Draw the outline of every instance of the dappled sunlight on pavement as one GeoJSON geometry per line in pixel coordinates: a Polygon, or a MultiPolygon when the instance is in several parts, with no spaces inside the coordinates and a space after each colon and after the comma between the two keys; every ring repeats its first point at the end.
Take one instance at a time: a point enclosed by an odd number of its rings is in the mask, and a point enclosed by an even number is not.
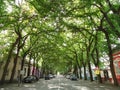
{"type": "Polygon", "coordinates": [[[49,80],[40,79],[38,82],[30,83],[26,83],[20,84],[22,85],[18,87],[18,86],[17,82],[16,84],[11,84],[0,86],[0,90],[120,90],[120,87],[116,87],[112,85],[108,84],[110,85],[106,84],[100,84],[95,82],[95,81],[93,82],[81,80],[76,81],[72,81],[61,76],[59,76],[53,79],[49,80]]]}
{"type": "Polygon", "coordinates": [[[24,87],[35,87],[35,85],[24,85],[24,87]]]}
{"type": "Polygon", "coordinates": [[[49,83],[48,88],[51,89],[55,88],[60,89],[65,87],[63,87],[58,85],[50,84],[49,83]]]}
{"type": "Polygon", "coordinates": [[[87,87],[78,86],[74,86],[72,87],[76,89],[74,90],[91,90],[87,87]]]}

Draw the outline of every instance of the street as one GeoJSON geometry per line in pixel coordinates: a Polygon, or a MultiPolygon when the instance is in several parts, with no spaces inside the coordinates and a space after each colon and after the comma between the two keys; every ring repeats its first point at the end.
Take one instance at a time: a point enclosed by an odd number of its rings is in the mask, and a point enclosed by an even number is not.
{"type": "Polygon", "coordinates": [[[84,80],[72,81],[68,79],[67,79],[60,75],[61,76],[57,76],[57,77],[50,80],[47,80],[41,79],[37,82],[33,83],[24,83],[20,86],[18,88],[18,84],[12,84],[0,86],[0,90],[114,90],[112,89],[116,90],[120,90],[120,87],[116,87],[112,85],[104,84],[99,84],[95,82],[85,81],[84,80]]]}

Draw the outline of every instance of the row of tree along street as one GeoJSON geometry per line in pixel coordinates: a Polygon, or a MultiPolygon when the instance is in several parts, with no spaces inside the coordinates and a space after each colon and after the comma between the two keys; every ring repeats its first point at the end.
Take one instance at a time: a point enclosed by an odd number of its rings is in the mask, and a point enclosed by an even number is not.
{"type": "MultiPolygon", "coordinates": [[[[87,78],[88,73],[90,81],[93,81],[93,67],[97,67],[103,70],[106,66],[107,61],[110,71],[112,80],[114,85],[118,86],[120,82],[119,78],[120,76],[120,63],[119,65],[120,60],[117,56],[117,64],[114,60],[114,54],[120,55],[117,53],[120,49],[119,45],[120,45],[120,4],[120,0],[95,0],[97,1],[89,0],[2,0],[0,3],[0,62],[0,66],[2,70],[0,74],[0,84],[4,84],[6,80],[13,82],[15,77],[18,72],[17,65],[18,67],[19,58],[21,58],[20,66],[19,70],[25,72],[24,68],[26,67],[27,71],[27,76],[31,75],[31,66],[39,71],[42,76],[50,74],[54,74],[59,71],[61,73],[67,74],[70,72],[76,74],[81,80],[83,74],[85,81],[87,78]],[[13,67],[9,68],[11,61],[14,56],[13,63],[13,67]],[[115,65],[118,68],[114,68],[115,65]],[[8,78],[8,74],[11,76],[8,78]],[[26,66],[27,63],[27,68],[26,66]]],[[[102,84],[102,78],[98,79],[102,84]]],[[[101,73],[97,76],[101,77],[101,73]]]]}

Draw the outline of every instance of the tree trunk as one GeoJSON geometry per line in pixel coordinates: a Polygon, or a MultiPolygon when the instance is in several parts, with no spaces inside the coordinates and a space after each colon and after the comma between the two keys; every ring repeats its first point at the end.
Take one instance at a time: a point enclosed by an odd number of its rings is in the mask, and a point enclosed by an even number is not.
{"type": "Polygon", "coordinates": [[[34,59],[33,66],[32,75],[35,75],[35,63],[36,65],[35,61],[35,57],[34,59]]]}
{"type": "Polygon", "coordinates": [[[30,76],[31,66],[31,59],[32,55],[30,53],[30,56],[28,66],[28,71],[27,76],[30,76]]]}
{"type": "Polygon", "coordinates": [[[114,81],[114,85],[117,86],[118,86],[118,82],[116,77],[113,63],[113,58],[112,53],[113,55],[112,50],[110,42],[110,39],[108,33],[105,31],[104,31],[107,41],[109,52],[110,64],[110,66],[112,77],[114,81]]]}
{"type": "Polygon", "coordinates": [[[93,78],[91,66],[90,62],[89,53],[90,50],[87,50],[87,56],[88,66],[90,77],[90,81],[93,81],[93,78]]]}
{"type": "MultiPolygon", "coordinates": [[[[91,57],[92,57],[95,67],[99,67],[99,62],[101,61],[99,60],[99,50],[97,46],[98,43],[97,41],[98,41],[98,39],[97,36],[95,37],[95,45],[94,46],[96,46],[92,51],[91,57]],[[96,57],[94,56],[94,53],[95,53],[96,57]]],[[[102,79],[100,74],[99,75],[97,75],[98,81],[99,83],[102,83],[102,79]]],[[[97,34],[96,34],[97,35],[97,34]]]]}
{"type": "Polygon", "coordinates": [[[82,78],[82,72],[81,67],[79,67],[80,77],[81,80],[82,78]]]}
{"type": "Polygon", "coordinates": [[[93,81],[93,78],[91,66],[90,62],[88,62],[88,66],[90,77],[90,81],[93,81]]]}
{"type": "Polygon", "coordinates": [[[16,67],[17,65],[18,59],[20,48],[19,49],[20,39],[18,45],[17,49],[17,53],[14,59],[14,63],[13,66],[14,64],[11,75],[9,82],[11,82],[9,83],[13,82],[14,76],[16,71],[16,67]]]}
{"type": "Polygon", "coordinates": [[[81,80],[82,78],[82,74],[81,76],[82,72],[81,74],[81,69],[80,65],[78,61],[78,57],[77,52],[75,52],[76,62],[77,65],[80,73],[79,72],[80,76],[78,75],[81,80]]]}
{"type": "Polygon", "coordinates": [[[3,84],[4,84],[5,79],[7,70],[10,62],[11,56],[12,58],[12,53],[15,47],[18,42],[18,37],[14,43],[13,43],[9,52],[8,55],[6,63],[4,67],[4,70],[2,75],[1,82],[0,83],[3,84]]]}
{"type": "MultiPolygon", "coordinates": [[[[21,69],[20,70],[22,71],[24,66],[25,60],[26,55],[27,57],[27,51],[26,51],[23,56],[22,58],[21,65],[21,69]]],[[[22,81],[23,77],[22,73],[21,75],[20,73],[20,83],[22,81]]]]}
{"type": "Polygon", "coordinates": [[[77,77],[78,75],[77,65],[74,65],[74,70],[73,72],[77,77]]]}
{"type": "Polygon", "coordinates": [[[87,80],[86,68],[85,64],[84,66],[83,64],[84,70],[84,80],[87,80]]]}
{"type": "Polygon", "coordinates": [[[25,63],[25,59],[27,55],[27,52],[25,52],[22,58],[21,67],[21,69],[22,71],[25,63]]]}

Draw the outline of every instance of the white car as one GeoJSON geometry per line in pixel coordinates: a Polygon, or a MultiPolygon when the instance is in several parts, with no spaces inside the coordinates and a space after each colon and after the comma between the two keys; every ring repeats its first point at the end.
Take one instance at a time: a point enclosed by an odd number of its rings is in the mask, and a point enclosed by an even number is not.
{"type": "Polygon", "coordinates": [[[69,79],[70,79],[70,75],[66,75],[66,78],[69,79]]]}
{"type": "Polygon", "coordinates": [[[49,75],[50,80],[52,78],[54,78],[54,75],[50,74],[49,75]]]}

